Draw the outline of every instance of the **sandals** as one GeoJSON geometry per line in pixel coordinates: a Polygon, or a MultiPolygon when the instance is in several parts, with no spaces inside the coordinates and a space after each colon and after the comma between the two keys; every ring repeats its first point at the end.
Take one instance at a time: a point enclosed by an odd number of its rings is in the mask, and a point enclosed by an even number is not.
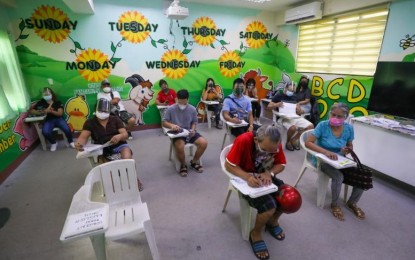
{"type": "Polygon", "coordinates": [[[181,177],[187,177],[188,174],[187,167],[185,164],[183,167],[183,164],[180,168],[180,169],[179,173],[181,177]]]}
{"type": "Polygon", "coordinates": [[[254,254],[259,259],[269,259],[269,253],[266,245],[264,241],[262,240],[261,240],[254,242],[252,241],[251,234],[249,234],[249,241],[254,254]],[[259,254],[261,253],[265,253],[265,255],[259,254]]]}
{"type": "Polygon", "coordinates": [[[297,141],[293,144],[293,148],[296,150],[300,150],[300,144],[298,138],[297,141]]]}
{"type": "Polygon", "coordinates": [[[348,209],[352,211],[357,218],[361,220],[365,219],[365,215],[364,211],[360,208],[354,203],[347,203],[346,206],[348,209]]]}
{"type": "Polygon", "coordinates": [[[342,221],[346,220],[344,218],[344,217],[343,213],[340,207],[336,205],[337,206],[331,206],[331,211],[334,217],[339,220],[342,221]]]}
{"type": "Polygon", "coordinates": [[[190,166],[194,169],[199,173],[202,173],[203,171],[203,167],[199,164],[201,163],[190,161],[190,166]]]}
{"type": "Polygon", "coordinates": [[[269,225],[271,224],[266,224],[265,229],[266,232],[268,230],[272,237],[274,237],[276,239],[281,241],[285,239],[285,235],[282,228],[278,225],[274,226],[269,225]]]}
{"type": "Polygon", "coordinates": [[[286,149],[290,151],[294,151],[294,149],[293,145],[289,142],[287,142],[285,148],[286,146],[286,149]]]}

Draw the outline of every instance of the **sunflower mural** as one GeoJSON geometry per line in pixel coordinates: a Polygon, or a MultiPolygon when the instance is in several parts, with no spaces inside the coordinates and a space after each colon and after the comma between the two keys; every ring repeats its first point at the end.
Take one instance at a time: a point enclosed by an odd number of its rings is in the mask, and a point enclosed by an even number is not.
{"type": "Polygon", "coordinates": [[[211,45],[216,39],[215,35],[210,32],[215,31],[216,31],[216,26],[214,22],[211,18],[207,17],[201,17],[197,19],[196,19],[192,27],[196,29],[198,32],[198,34],[194,34],[193,37],[194,41],[200,45],[205,46],[211,45]]]}
{"type": "Polygon", "coordinates": [[[99,50],[88,48],[87,50],[83,50],[77,57],[78,71],[81,76],[90,82],[97,82],[101,81],[109,76],[111,71],[111,67],[109,63],[108,56],[99,50]]]}
{"type": "Polygon", "coordinates": [[[241,66],[243,66],[243,62],[241,62],[241,58],[240,57],[236,52],[232,51],[231,52],[227,52],[221,55],[219,59],[219,66],[221,74],[226,77],[233,77],[239,73],[241,69],[241,66]]]}
{"type": "Polygon", "coordinates": [[[53,43],[59,43],[63,41],[69,37],[71,24],[69,19],[65,13],[59,9],[55,7],[42,5],[34,11],[31,18],[31,22],[34,26],[34,30],[36,34],[44,40],[53,43]]]}
{"type": "Polygon", "coordinates": [[[147,30],[148,24],[148,20],[145,16],[140,13],[136,11],[127,11],[120,16],[118,22],[120,24],[128,24],[128,30],[121,30],[120,33],[124,39],[130,42],[135,44],[144,42],[148,38],[150,34],[150,30],[147,30]]]}
{"type": "Polygon", "coordinates": [[[266,35],[267,33],[267,29],[263,23],[259,21],[252,21],[247,27],[245,32],[250,33],[250,37],[249,37],[245,40],[250,48],[256,48],[254,49],[260,48],[264,45],[266,40],[262,35],[266,35]]]}
{"type": "Polygon", "coordinates": [[[183,77],[187,73],[188,69],[184,65],[183,67],[184,62],[187,62],[187,57],[180,51],[176,49],[173,49],[166,52],[165,52],[161,58],[162,62],[164,62],[167,64],[166,68],[162,68],[162,72],[168,77],[172,79],[179,79],[183,77]]]}

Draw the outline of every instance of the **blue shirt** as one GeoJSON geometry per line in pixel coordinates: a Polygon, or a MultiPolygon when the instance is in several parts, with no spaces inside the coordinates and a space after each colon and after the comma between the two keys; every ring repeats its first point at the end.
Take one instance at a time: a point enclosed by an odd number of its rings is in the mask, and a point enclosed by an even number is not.
{"type": "Polygon", "coordinates": [[[232,93],[232,94],[228,96],[232,98],[233,99],[227,98],[224,99],[222,111],[228,111],[230,115],[235,116],[236,116],[240,119],[248,120],[248,113],[252,111],[251,100],[247,97],[244,95],[238,98],[232,93]]]}
{"type": "Polygon", "coordinates": [[[341,148],[346,146],[350,142],[354,140],[354,132],[353,128],[350,124],[346,123],[344,124],[343,131],[339,137],[334,136],[330,127],[328,119],[319,123],[315,129],[314,128],[313,134],[317,140],[317,145],[325,149],[335,153],[340,153],[341,148]]]}

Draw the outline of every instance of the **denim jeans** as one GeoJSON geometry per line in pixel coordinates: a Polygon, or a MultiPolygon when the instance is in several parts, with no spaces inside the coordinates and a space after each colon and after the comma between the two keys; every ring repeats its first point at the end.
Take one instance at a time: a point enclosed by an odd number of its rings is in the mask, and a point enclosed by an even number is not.
{"type": "Polygon", "coordinates": [[[42,133],[47,140],[52,144],[56,144],[56,139],[53,134],[53,129],[56,127],[62,130],[67,138],[68,142],[71,143],[73,142],[72,134],[69,127],[66,122],[63,118],[51,118],[44,122],[43,125],[42,129],[42,133]]]}

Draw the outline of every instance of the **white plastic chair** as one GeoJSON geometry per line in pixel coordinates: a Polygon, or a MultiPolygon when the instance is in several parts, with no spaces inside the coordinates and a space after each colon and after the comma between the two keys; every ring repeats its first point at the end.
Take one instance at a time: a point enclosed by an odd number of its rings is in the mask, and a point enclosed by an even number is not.
{"type": "MultiPolygon", "coordinates": [[[[312,133],[313,129],[302,132],[300,139],[300,144],[302,148],[306,151],[302,167],[298,176],[293,186],[296,187],[303,175],[307,169],[311,169],[317,172],[318,177],[317,182],[317,206],[324,209],[326,195],[327,191],[328,185],[330,178],[320,170],[320,163],[317,159],[317,167],[314,166],[312,159],[317,153],[309,149],[305,146],[305,142],[308,136],[308,135],[312,133]]],[[[348,186],[344,184],[344,200],[346,201],[348,186]]]]}
{"type": "Polygon", "coordinates": [[[115,240],[144,232],[148,242],[153,259],[159,259],[159,255],[153,230],[147,206],[147,204],[142,202],[138,189],[135,163],[133,159],[125,159],[105,163],[97,166],[90,171],[85,180],[85,185],[91,187],[91,200],[95,201],[104,202],[109,205],[109,224],[108,229],[105,233],[105,238],[111,240],[115,240]]]}
{"type": "Polygon", "coordinates": [[[233,128],[246,127],[244,126],[230,126],[226,120],[224,119],[223,115],[223,111],[221,111],[220,114],[220,119],[223,123],[224,126],[225,124],[225,129],[226,129],[223,140],[221,150],[223,150],[225,145],[227,135],[228,136],[229,136],[232,144],[234,142],[232,141],[236,138],[234,137],[236,136],[232,135],[231,130],[233,128]]]}
{"type": "MultiPolygon", "coordinates": [[[[176,151],[173,144],[172,140],[171,139],[170,146],[169,160],[172,161],[177,172],[180,172],[180,168],[181,164],[176,155],[176,151]]],[[[197,146],[196,145],[191,143],[186,143],[184,149],[186,161],[190,162],[194,154],[193,149],[196,150],[197,148],[197,146]]],[[[202,162],[202,158],[199,159],[199,163],[202,167],[203,166],[202,162]]]]}
{"type": "MultiPolygon", "coordinates": [[[[250,231],[252,228],[251,217],[253,209],[250,207],[248,203],[231,183],[229,180],[228,190],[224,205],[222,211],[224,213],[226,209],[232,190],[238,193],[240,208],[241,229],[242,237],[244,240],[248,241],[250,231]]],[[[226,157],[232,147],[232,143],[223,149],[220,155],[220,162],[222,170],[230,179],[235,176],[226,170],[225,165],[226,157]]]]}

